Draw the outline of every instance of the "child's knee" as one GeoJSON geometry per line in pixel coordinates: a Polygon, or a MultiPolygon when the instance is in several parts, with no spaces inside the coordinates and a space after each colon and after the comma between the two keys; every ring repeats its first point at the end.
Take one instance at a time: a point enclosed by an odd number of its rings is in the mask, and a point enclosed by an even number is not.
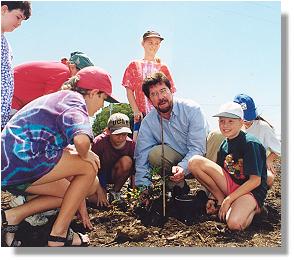
{"type": "Polygon", "coordinates": [[[122,156],[119,161],[118,163],[119,165],[118,169],[120,172],[124,172],[128,173],[132,167],[133,165],[133,161],[131,157],[129,156],[122,156]]]}
{"type": "Polygon", "coordinates": [[[92,165],[93,164],[88,163],[87,161],[83,167],[84,171],[84,174],[94,179],[97,175],[97,173],[92,165]]]}
{"type": "Polygon", "coordinates": [[[242,224],[242,220],[236,217],[230,217],[227,221],[227,225],[230,230],[235,231],[241,231],[245,229],[245,226],[243,222],[242,224]]]}
{"type": "Polygon", "coordinates": [[[202,167],[203,161],[204,158],[202,156],[198,155],[194,155],[188,162],[188,168],[189,172],[190,172],[195,176],[199,175],[197,173],[198,171],[197,170],[202,167]]]}
{"type": "Polygon", "coordinates": [[[133,161],[131,157],[127,156],[123,156],[121,159],[122,167],[122,171],[125,172],[129,172],[133,165],[133,161]]]}

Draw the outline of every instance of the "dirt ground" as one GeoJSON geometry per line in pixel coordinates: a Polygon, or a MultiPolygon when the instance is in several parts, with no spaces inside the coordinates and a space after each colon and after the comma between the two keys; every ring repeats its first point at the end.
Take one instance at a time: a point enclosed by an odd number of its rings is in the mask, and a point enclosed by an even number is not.
{"type": "MultiPolygon", "coordinates": [[[[268,211],[268,217],[261,219],[255,218],[251,226],[243,232],[233,232],[227,229],[225,224],[219,221],[216,217],[210,216],[202,216],[194,225],[187,225],[170,216],[163,227],[144,226],[135,216],[133,211],[118,208],[114,206],[109,210],[100,210],[89,208],[89,215],[95,230],[90,231],[84,230],[81,224],[77,220],[73,220],[72,225],[73,230],[89,234],[92,247],[215,247],[219,248],[228,247],[281,247],[281,188],[280,173],[279,173],[273,186],[269,192],[265,204],[268,211]]],[[[51,218],[48,224],[40,227],[33,227],[23,220],[16,237],[22,241],[22,246],[46,246],[47,242],[47,237],[54,218],[51,218]]],[[[2,192],[2,208],[8,208],[11,197],[9,193],[2,192]]],[[[190,187],[197,187],[196,180],[189,180],[190,187]]]]}

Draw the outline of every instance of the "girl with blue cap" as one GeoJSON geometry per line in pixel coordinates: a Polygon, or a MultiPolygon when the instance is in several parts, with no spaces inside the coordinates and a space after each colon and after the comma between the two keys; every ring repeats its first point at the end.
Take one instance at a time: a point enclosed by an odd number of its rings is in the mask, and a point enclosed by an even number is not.
{"type": "Polygon", "coordinates": [[[276,168],[274,166],[274,162],[281,154],[281,143],[275,134],[273,126],[259,115],[253,99],[249,96],[245,94],[239,94],[235,96],[234,101],[235,102],[241,105],[244,113],[244,123],[245,131],[253,135],[258,138],[263,145],[267,151],[267,158],[266,162],[268,171],[267,172],[267,183],[270,189],[273,184],[274,179],[277,172],[276,168]]]}

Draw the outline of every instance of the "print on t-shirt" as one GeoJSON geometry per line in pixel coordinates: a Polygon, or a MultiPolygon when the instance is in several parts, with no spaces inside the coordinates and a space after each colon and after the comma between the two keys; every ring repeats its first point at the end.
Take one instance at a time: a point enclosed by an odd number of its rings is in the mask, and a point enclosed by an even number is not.
{"type": "Polygon", "coordinates": [[[232,154],[228,154],[225,158],[224,164],[224,168],[229,174],[234,175],[235,178],[238,179],[245,179],[243,165],[243,159],[241,158],[239,158],[236,164],[232,154]]]}

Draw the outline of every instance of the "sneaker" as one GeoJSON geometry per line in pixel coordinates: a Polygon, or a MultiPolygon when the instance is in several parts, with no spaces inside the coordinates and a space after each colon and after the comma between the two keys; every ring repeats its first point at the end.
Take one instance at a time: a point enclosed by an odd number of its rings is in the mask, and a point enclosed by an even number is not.
{"type": "Polygon", "coordinates": [[[9,206],[12,207],[16,207],[22,205],[26,202],[26,198],[24,196],[20,195],[16,197],[9,202],[9,206]]]}
{"type": "MultiPolygon", "coordinates": [[[[48,222],[48,218],[46,218],[56,214],[57,212],[57,210],[50,210],[48,211],[30,216],[25,219],[25,221],[29,223],[32,226],[40,226],[44,225],[48,222]]],[[[21,195],[19,195],[10,201],[9,204],[10,207],[16,207],[22,205],[26,202],[26,197],[21,195]]]]}
{"type": "Polygon", "coordinates": [[[111,191],[109,193],[109,202],[112,203],[113,201],[117,201],[118,202],[122,201],[121,192],[117,192],[111,191]]]}
{"type": "Polygon", "coordinates": [[[128,209],[128,205],[125,199],[121,193],[122,192],[118,192],[110,191],[108,195],[108,199],[111,204],[119,208],[121,211],[126,212],[128,209]]]}
{"type": "Polygon", "coordinates": [[[48,220],[49,219],[42,214],[44,213],[38,213],[40,214],[36,214],[32,216],[26,218],[25,221],[29,223],[32,226],[42,226],[46,224],[47,224],[48,220]]]}

